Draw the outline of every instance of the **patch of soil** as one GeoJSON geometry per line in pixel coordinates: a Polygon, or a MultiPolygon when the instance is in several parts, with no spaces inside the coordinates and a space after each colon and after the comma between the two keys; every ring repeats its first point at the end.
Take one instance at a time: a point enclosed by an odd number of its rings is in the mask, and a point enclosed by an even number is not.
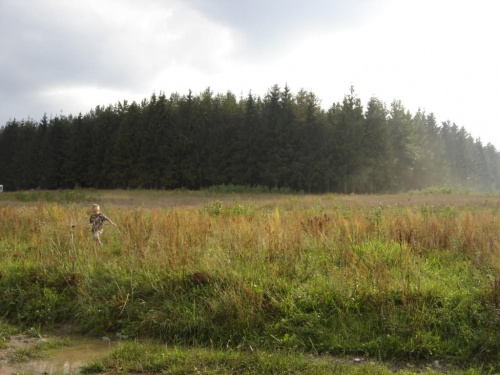
{"type": "Polygon", "coordinates": [[[16,354],[19,349],[29,349],[35,346],[39,343],[46,339],[39,337],[35,337],[27,335],[12,335],[8,341],[6,345],[0,346],[0,366],[8,363],[12,361],[16,354]]]}
{"type": "Polygon", "coordinates": [[[112,340],[106,337],[100,338],[92,338],[68,335],[64,335],[68,330],[68,326],[61,326],[56,329],[62,336],[52,332],[49,336],[23,335],[24,334],[11,335],[7,342],[0,348],[0,374],[19,374],[23,373],[36,374],[57,374],[64,373],[79,374],[82,366],[88,362],[104,356],[113,349],[119,340],[112,340]],[[30,354],[30,350],[39,344],[47,341],[51,341],[68,338],[67,344],[50,351],[50,355],[46,357],[43,352],[41,353],[37,350],[33,350],[33,358],[30,354]],[[21,354],[28,354],[28,358],[24,355],[19,355],[19,350],[24,350],[28,351],[21,354]],[[38,356],[42,353],[42,357],[38,356]]]}

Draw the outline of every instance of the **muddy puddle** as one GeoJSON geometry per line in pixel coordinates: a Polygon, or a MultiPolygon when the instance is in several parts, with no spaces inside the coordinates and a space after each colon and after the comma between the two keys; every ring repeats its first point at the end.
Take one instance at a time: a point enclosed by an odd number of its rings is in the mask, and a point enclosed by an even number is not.
{"type": "Polygon", "coordinates": [[[115,346],[117,342],[104,341],[100,339],[86,338],[76,338],[70,340],[69,345],[58,348],[53,350],[48,358],[32,360],[26,362],[18,363],[0,364],[0,375],[25,373],[32,374],[79,374],[82,366],[90,361],[102,358],[108,354],[115,346]]]}

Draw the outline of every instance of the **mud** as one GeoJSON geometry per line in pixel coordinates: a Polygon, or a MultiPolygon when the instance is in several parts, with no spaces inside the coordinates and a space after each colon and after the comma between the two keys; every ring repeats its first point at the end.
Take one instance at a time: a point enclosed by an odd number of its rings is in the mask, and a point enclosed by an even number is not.
{"type": "Polygon", "coordinates": [[[73,337],[69,339],[68,345],[52,350],[49,356],[43,359],[33,359],[17,363],[11,363],[15,356],[16,351],[20,349],[29,349],[44,339],[18,335],[11,337],[9,342],[6,347],[0,348],[0,374],[4,375],[11,374],[27,373],[32,374],[79,374],[81,368],[84,364],[96,359],[102,358],[112,350],[116,343],[99,339],[91,338],[73,337]]]}

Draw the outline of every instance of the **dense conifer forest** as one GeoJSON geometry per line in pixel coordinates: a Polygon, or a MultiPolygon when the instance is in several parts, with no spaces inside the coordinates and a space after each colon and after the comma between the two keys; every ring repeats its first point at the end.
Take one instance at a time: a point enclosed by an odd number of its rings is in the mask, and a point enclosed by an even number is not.
{"type": "Polygon", "coordinates": [[[113,105],[97,107],[86,114],[42,118],[39,122],[32,120],[11,120],[0,128],[0,183],[8,190],[32,189],[90,188],[198,189],[225,184],[289,189],[308,192],[367,193],[399,192],[436,186],[483,191],[500,189],[500,156],[494,146],[472,138],[465,128],[449,122],[438,124],[434,115],[419,111],[413,115],[397,100],[388,106],[376,98],[371,98],[365,108],[352,90],[342,101],[325,110],[314,93],[302,90],[294,95],[289,88],[273,85],[263,98],[250,94],[238,99],[233,93],[217,94],[208,89],[198,95],[155,94],[139,103],[123,101],[113,105]]]}

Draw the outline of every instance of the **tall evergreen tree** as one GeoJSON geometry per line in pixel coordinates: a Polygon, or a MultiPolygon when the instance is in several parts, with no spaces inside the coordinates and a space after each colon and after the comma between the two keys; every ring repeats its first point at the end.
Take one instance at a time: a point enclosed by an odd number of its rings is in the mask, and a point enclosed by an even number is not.
{"type": "Polygon", "coordinates": [[[296,151],[289,157],[293,161],[292,178],[294,182],[293,187],[297,189],[310,191],[321,191],[327,189],[329,184],[328,175],[328,153],[326,131],[326,125],[324,113],[320,108],[318,98],[312,93],[301,90],[296,97],[295,116],[293,131],[293,144],[296,151]]]}
{"type": "Polygon", "coordinates": [[[15,120],[11,120],[1,129],[0,138],[0,182],[6,189],[15,190],[20,188],[20,184],[15,175],[15,155],[20,145],[20,138],[19,134],[20,130],[20,123],[15,120]]]}
{"type": "Polygon", "coordinates": [[[92,146],[91,143],[91,122],[88,116],[84,116],[80,113],[77,118],[72,120],[68,125],[68,132],[69,136],[65,143],[65,147],[64,154],[67,156],[63,162],[64,170],[64,183],[65,187],[72,188],[76,186],[84,187],[88,187],[89,170],[88,170],[91,157],[92,146]]]}
{"type": "Polygon", "coordinates": [[[286,134],[284,134],[284,127],[281,118],[282,114],[281,99],[282,95],[281,90],[278,85],[274,85],[268,92],[263,102],[263,140],[264,144],[263,150],[264,154],[263,163],[260,167],[260,173],[261,179],[264,185],[274,187],[279,187],[283,182],[283,174],[286,174],[286,134]]]}
{"type": "Polygon", "coordinates": [[[264,163],[264,153],[267,146],[265,140],[262,117],[262,102],[250,93],[242,102],[241,107],[242,114],[240,122],[236,122],[235,136],[235,140],[231,148],[232,152],[231,156],[234,160],[229,171],[231,175],[230,181],[235,184],[239,185],[254,186],[263,184],[260,174],[261,167],[264,163]]]}
{"type": "Polygon", "coordinates": [[[393,156],[387,118],[388,114],[385,104],[376,98],[371,98],[367,105],[367,109],[365,114],[364,131],[361,145],[365,159],[364,162],[364,175],[362,180],[365,181],[364,190],[372,193],[376,191],[387,191],[391,185],[391,173],[393,162],[393,156]]]}
{"type": "Polygon", "coordinates": [[[88,171],[89,176],[88,180],[88,185],[96,188],[115,188],[120,187],[119,181],[114,179],[113,168],[113,141],[116,131],[121,123],[121,118],[125,116],[128,106],[126,101],[119,103],[114,107],[110,106],[107,107],[99,106],[89,113],[89,120],[91,123],[90,130],[91,142],[90,151],[88,171]]]}
{"type": "Polygon", "coordinates": [[[46,189],[56,189],[64,186],[65,172],[63,166],[66,156],[64,153],[64,145],[69,136],[66,118],[62,117],[57,117],[51,119],[48,126],[41,134],[40,163],[39,168],[40,178],[39,183],[41,188],[46,189]]]}
{"type": "Polygon", "coordinates": [[[144,136],[144,126],[142,112],[142,107],[133,101],[130,105],[125,104],[124,113],[122,118],[112,140],[111,148],[112,152],[108,160],[110,160],[110,175],[115,186],[122,188],[137,188],[142,186],[140,166],[138,165],[141,149],[142,140],[144,136]]]}
{"type": "Polygon", "coordinates": [[[488,175],[487,183],[486,188],[493,190],[500,190],[500,154],[493,145],[489,143],[485,146],[484,152],[485,160],[487,165],[488,175]]]}
{"type": "Polygon", "coordinates": [[[417,150],[416,145],[416,134],[414,125],[410,112],[405,109],[401,102],[396,100],[392,102],[388,120],[389,130],[391,137],[391,146],[394,158],[392,174],[393,188],[398,191],[404,191],[409,189],[413,186],[412,183],[416,180],[414,170],[417,150]]]}
{"type": "Polygon", "coordinates": [[[337,172],[337,190],[347,193],[359,192],[363,182],[360,178],[364,157],[361,145],[363,137],[363,127],[364,117],[360,99],[355,96],[354,89],[352,86],[350,94],[345,96],[342,104],[338,104],[329,110],[329,120],[333,122],[333,140],[334,144],[333,149],[334,154],[333,167],[337,172]]]}
{"type": "Polygon", "coordinates": [[[172,94],[168,99],[161,93],[139,103],[130,104],[124,101],[113,106],[97,107],[89,113],[75,117],[58,116],[49,120],[45,115],[38,124],[32,121],[10,121],[0,129],[0,181],[8,190],[37,187],[53,189],[79,186],[101,188],[183,188],[198,189],[215,184],[264,185],[268,187],[285,187],[312,192],[332,191],[346,193],[401,191],[437,185],[446,185],[475,190],[500,189],[500,163],[498,151],[491,145],[484,146],[480,140],[474,140],[466,130],[446,121],[438,126],[435,117],[419,110],[413,117],[398,100],[392,103],[389,110],[376,97],[369,100],[365,112],[353,89],[340,103],[334,103],[327,112],[321,109],[318,98],[312,93],[301,90],[295,97],[286,85],[283,90],[274,84],[263,99],[251,93],[238,101],[232,93],[214,94],[209,88],[198,95],[172,94]]]}

